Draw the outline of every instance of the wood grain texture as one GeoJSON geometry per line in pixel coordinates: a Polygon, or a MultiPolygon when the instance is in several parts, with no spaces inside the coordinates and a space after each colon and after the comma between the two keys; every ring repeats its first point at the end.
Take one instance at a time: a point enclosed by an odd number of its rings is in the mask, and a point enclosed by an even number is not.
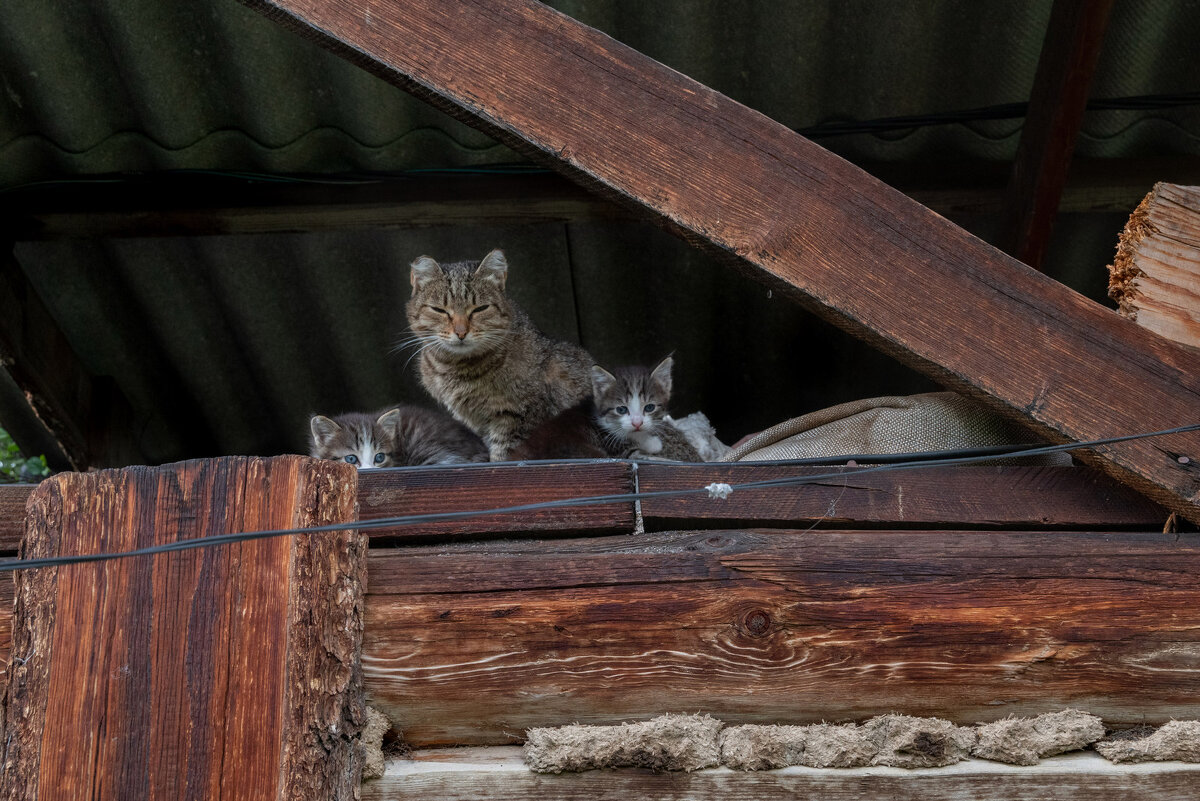
{"type": "Polygon", "coordinates": [[[415,751],[410,759],[389,761],[383,778],[363,783],[363,801],[428,801],[475,801],[482,798],[519,798],[531,801],[547,801],[570,798],[603,801],[650,799],[657,801],[792,801],[811,798],[826,801],[862,801],[867,798],[894,801],[1128,801],[1132,799],[1154,799],[1158,801],[1192,801],[1200,778],[1200,765],[1177,763],[1115,766],[1093,752],[1059,756],[1025,768],[974,759],[944,768],[908,771],[898,768],[816,769],[794,767],[771,771],[743,772],[720,768],[684,773],[659,773],[630,769],[541,776],[526,769],[519,747],[498,747],[415,751]]]}
{"type": "Polygon", "coordinates": [[[707,712],[730,723],[853,720],[894,711],[971,723],[1074,706],[1102,716],[1111,726],[1200,716],[1200,536],[1127,533],[912,532],[720,531],[410,548],[372,554],[363,667],[370,702],[385,712],[413,746],[519,742],[526,727],[644,719],[666,712],[707,712]]]}
{"type": "MultiPolygon", "coordinates": [[[[363,471],[358,481],[361,520],[407,515],[493,509],[580,497],[633,493],[632,467],[616,461],[580,464],[473,466],[378,470],[363,471]]],[[[601,505],[544,509],[480,516],[469,519],[423,523],[397,528],[371,529],[372,539],[452,538],[507,533],[554,532],[554,536],[565,536],[573,532],[631,532],[636,519],[632,501],[601,505]]]]}
{"type": "Polygon", "coordinates": [[[1113,0],[1056,0],[1053,4],[1007,193],[1002,232],[1004,250],[1036,269],[1041,269],[1086,107],[1091,80],[1100,56],[1113,0]]]}
{"type": "Polygon", "coordinates": [[[865,473],[853,468],[715,464],[701,466],[647,464],[639,465],[638,482],[641,493],[705,487],[712,482],[736,484],[796,476],[842,472],[842,477],[811,484],[736,490],[725,501],[701,495],[642,500],[641,509],[647,530],[669,530],[691,527],[819,525],[826,528],[915,526],[934,528],[1119,528],[1162,529],[1169,513],[1137,493],[1091,469],[1072,467],[953,467],[865,473]]]}
{"type": "Polygon", "coordinates": [[[26,503],[36,484],[0,484],[0,554],[14,554],[24,532],[26,503]]]}
{"type": "Polygon", "coordinates": [[[1200,348],[1200,187],[1159,183],[1145,197],[1132,214],[1120,237],[1113,265],[1109,266],[1109,295],[1118,302],[1120,313],[1143,327],[1185,345],[1200,348]]]}
{"type": "MultiPolygon", "coordinates": [[[[350,0],[243,0],[357,64],[439,105],[573,178],[641,210],[691,241],[731,260],[809,308],[952,388],[978,397],[1053,441],[1092,439],[1194,423],[1200,403],[1200,357],[1144,330],[1016,261],[786,128],[533,0],[456,0],[434,4],[415,0],[371,4],[370,13],[350,0]]],[[[1192,520],[1200,519],[1200,433],[1108,447],[1086,458],[1192,520]]]]}
{"type": "MultiPolygon", "coordinates": [[[[362,757],[351,739],[365,721],[359,662],[366,542],[351,532],[308,537],[280,537],[153,556],[44,569],[18,573],[10,677],[4,704],[7,748],[0,788],[7,799],[297,799],[354,798],[362,757]]],[[[169,466],[55,475],[33,491],[24,556],[41,556],[121,550],[223,533],[353,521],[355,471],[345,465],[292,456],[269,459],[234,457],[169,466]]]]}

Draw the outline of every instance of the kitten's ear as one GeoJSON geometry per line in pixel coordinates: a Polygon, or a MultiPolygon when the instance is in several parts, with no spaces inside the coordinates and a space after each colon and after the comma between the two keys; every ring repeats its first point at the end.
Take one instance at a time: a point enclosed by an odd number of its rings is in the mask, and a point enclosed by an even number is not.
{"type": "Polygon", "coordinates": [[[442,272],[439,264],[429,256],[420,256],[410,264],[410,278],[412,289],[416,292],[433,280],[441,276],[442,272]]]}
{"type": "Polygon", "coordinates": [[[598,397],[612,387],[616,380],[615,376],[602,368],[598,365],[593,365],[591,369],[591,378],[594,395],[598,397]]]}
{"type": "Polygon", "coordinates": [[[378,417],[375,423],[385,431],[391,432],[398,429],[401,415],[401,410],[397,408],[388,411],[378,417]]]}
{"type": "Polygon", "coordinates": [[[338,423],[327,417],[320,415],[315,415],[311,418],[310,427],[314,444],[318,447],[324,447],[332,440],[341,429],[338,423]]]}
{"type": "Polygon", "coordinates": [[[673,365],[673,356],[669,355],[658,364],[652,371],[650,376],[651,380],[658,383],[666,394],[669,395],[672,387],[672,377],[671,372],[673,365]]]}
{"type": "Polygon", "coordinates": [[[504,290],[507,276],[508,268],[507,262],[503,252],[499,249],[494,249],[483,258],[475,272],[475,276],[495,283],[500,290],[504,290]]]}

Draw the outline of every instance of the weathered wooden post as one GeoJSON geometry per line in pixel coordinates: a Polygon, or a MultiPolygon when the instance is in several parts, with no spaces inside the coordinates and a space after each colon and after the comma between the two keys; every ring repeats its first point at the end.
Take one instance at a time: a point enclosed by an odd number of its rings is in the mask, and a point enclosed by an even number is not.
{"type": "MultiPolygon", "coordinates": [[[[356,797],[362,758],[356,738],[365,718],[360,665],[366,538],[353,531],[267,538],[168,553],[18,572],[10,678],[4,701],[3,797],[7,799],[348,799],[356,797]]],[[[270,458],[238,457],[56,476],[36,488],[29,501],[22,555],[27,558],[128,550],[218,534],[352,522],[356,519],[356,473],[349,465],[293,456],[270,458]]]]}

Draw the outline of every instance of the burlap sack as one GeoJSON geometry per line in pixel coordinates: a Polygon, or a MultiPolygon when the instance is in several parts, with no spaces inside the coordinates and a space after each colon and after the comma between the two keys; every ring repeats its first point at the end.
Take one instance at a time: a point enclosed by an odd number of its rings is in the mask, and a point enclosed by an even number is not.
{"type": "MultiPolygon", "coordinates": [[[[948,450],[1015,444],[1027,444],[1037,441],[1030,433],[962,396],[950,391],[906,396],[888,396],[852,401],[789,420],[759,433],[732,449],[725,458],[729,461],[767,461],[872,454],[890,454],[948,450]]],[[[1036,464],[1071,464],[1071,458],[1065,452],[1035,458],[1036,464]]]]}

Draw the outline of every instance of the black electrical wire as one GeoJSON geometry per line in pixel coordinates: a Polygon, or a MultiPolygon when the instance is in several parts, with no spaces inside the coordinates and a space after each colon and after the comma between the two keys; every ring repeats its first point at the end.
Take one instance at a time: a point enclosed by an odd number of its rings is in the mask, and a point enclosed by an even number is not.
{"type": "MultiPolygon", "coordinates": [[[[709,487],[581,497],[481,510],[423,514],[371,519],[313,527],[233,533],[181,541],[129,551],[9,560],[0,563],[0,572],[103,561],[112,559],[152,555],[274,537],[348,530],[368,530],[399,527],[421,523],[463,520],[481,516],[560,508],[568,508],[631,502],[655,498],[677,497],[704,493],[713,494],[709,487]]],[[[1200,423],[1170,429],[1083,442],[1015,449],[1003,449],[999,452],[883,464],[858,468],[851,475],[841,471],[816,475],[784,477],[724,486],[733,491],[804,484],[835,480],[875,472],[980,463],[1019,456],[1033,456],[1091,448],[1134,440],[1200,430],[1200,423]]],[[[702,463],[712,466],[721,463],[702,463]]]]}

